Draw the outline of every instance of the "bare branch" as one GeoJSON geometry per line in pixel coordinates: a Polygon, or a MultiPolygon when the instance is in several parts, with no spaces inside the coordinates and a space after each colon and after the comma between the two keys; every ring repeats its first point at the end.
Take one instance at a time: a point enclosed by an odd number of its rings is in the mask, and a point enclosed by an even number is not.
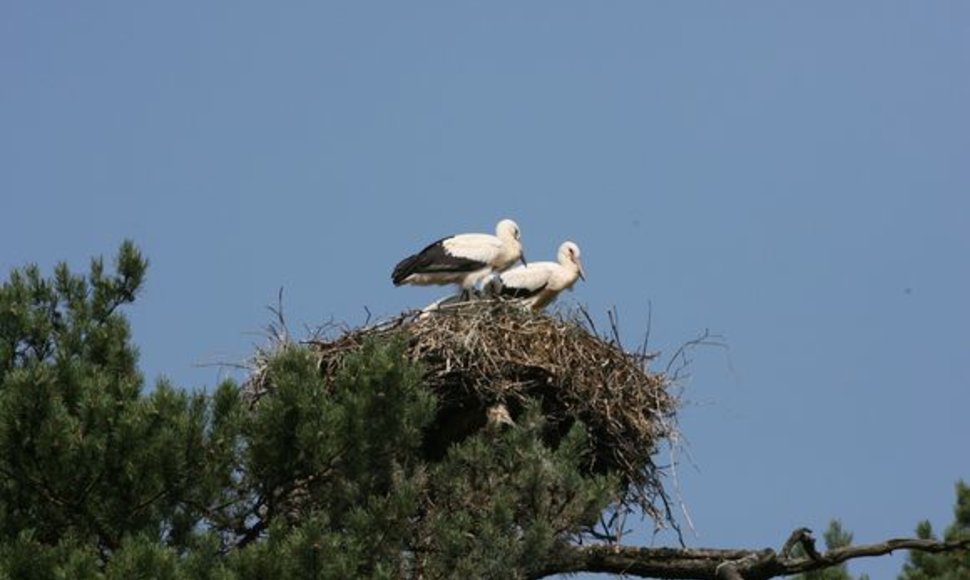
{"type": "Polygon", "coordinates": [[[582,315],[588,325],[589,330],[594,334],[598,334],[595,324],[587,309],[581,305],[577,308],[582,315]]]}
{"type": "Polygon", "coordinates": [[[268,324],[265,331],[268,336],[278,344],[285,345],[290,343],[290,333],[285,318],[283,307],[283,294],[284,290],[282,286],[278,289],[277,303],[276,306],[265,306],[272,313],[276,320],[268,324]]]}
{"type": "Polygon", "coordinates": [[[940,541],[928,539],[906,538],[894,538],[881,543],[846,547],[829,550],[820,555],[818,559],[804,558],[793,560],[789,559],[781,560],[785,565],[784,575],[811,571],[830,567],[852,559],[866,557],[875,557],[889,554],[897,550],[905,550],[936,553],[970,549],[970,538],[952,541],[940,541]]]}
{"type": "Polygon", "coordinates": [[[711,346],[725,349],[729,348],[723,337],[718,334],[712,334],[709,329],[705,329],[703,333],[697,337],[682,344],[678,348],[670,358],[664,372],[671,380],[675,382],[681,378],[681,373],[689,366],[691,361],[688,356],[691,351],[700,346],[711,346]]]}
{"type": "MultiPolygon", "coordinates": [[[[938,553],[970,549],[970,538],[949,542],[926,539],[896,538],[881,543],[833,549],[821,554],[815,553],[816,558],[808,557],[792,558],[769,549],[759,550],[646,548],[602,545],[592,546],[576,546],[565,548],[558,559],[531,577],[538,578],[556,574],[584,572],[608,573],[649,578],[713,580],[760,580],[825,569],[856,558],[881,556],[899,550],[908,550],[938,553]]],[[[809,544],[812,539],[808,529],[802,528],[794,531],[785,546],[789,552],[796,543],[809,544]]],[[[806,552],[812,553],[806,544],[806,552]]]]}
{"type": "Polygon", "coordinates": [[[649,352],[649,344],[652,326],[652,302],[648,300],[647,304],[648,308],[647,315],[646,329],[643,341],[639,352],[646,358],[649,352]]]}

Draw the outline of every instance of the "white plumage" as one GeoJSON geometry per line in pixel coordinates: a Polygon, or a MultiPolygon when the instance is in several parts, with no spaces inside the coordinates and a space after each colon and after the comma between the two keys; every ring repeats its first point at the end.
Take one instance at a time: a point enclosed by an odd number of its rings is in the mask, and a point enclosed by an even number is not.
{"type": "Polygon", "coordinates": [[[419,252],[400,261],[393,271],[392,280],[394,284],[435,285],[458,284],[466,291],[494,272],[502,272],[520,259],[525,263],[519,227],[513,220],[503,219],[497,224],[495,235],[473,233],[456,235],[439,240],[429,245],[419,252]]]}
{"type": "Polygon", "coordinates": [[[578,278],[586,279],[580,256],[580,249],[574,242],[566,241],[559,248],[556,262],[536,262],[514,268],[503,273],[498,278],[497,291],[504,297],[522,300],[524,305],[535,310],[540,310],[556,299],[559,293],[572,287],[578,278]]]}

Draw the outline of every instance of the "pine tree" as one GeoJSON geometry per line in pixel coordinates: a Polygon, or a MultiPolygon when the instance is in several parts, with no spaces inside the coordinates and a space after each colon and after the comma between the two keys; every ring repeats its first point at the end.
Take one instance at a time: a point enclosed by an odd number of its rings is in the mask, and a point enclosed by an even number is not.
{"type": "MultiPolygon", "coordinates": [[[[443,406],[425,382],[425,369],[408,359],[406,335],[369,336],[335,368],[321,373],[319,353],[285,339],[259,359],[267,388],[260,393],[226,380],[210,393],[183,391],[162,378],[146,392],[124,311],[142,287],[148,263],[131,242],[123,243],[109,275],[101,259],[93,260],[87,275],[74,274],[63,263],[46,279],[35,265],[13,271],[0,289],[0,578],[202,579],[329,578],[525,578],[586,569],[652,577],[655,563],[669,577],[728,577],[742,569],[760,579],[807,569],[805,559],[777,558],[771,551],[645,549],[580,545],[602,513],[628,490],[618,474],[593,469],[596,448],[582,421],[551,424],[540,401],[523,401],[514,424],[498,422],[451,443],[441,457],[426,454],[427,433],[443,406]]],[[[965,554],[913,557],[904,578],[964,578],[968,567],[965,554]]],[[[965,537],[970,519],[970,492],[961,483],[957,519],[946,537],[965,537]]],[[[825,537],[829,547],[848,545],[852,538],[835,521],[825,537]]],[[[849,579],[843,566],[803,577],[849,579]]],[[[927,523],[920,535],[933,535],[927,523]]]]}
{"type": "MultiPolygon", "coordinates": [[[[899,578],[903,580],[965,580],[970,578],[970,550],[935,554],[920,552],[911,552],[899,578]]],[[[944,530],[944,539],[950,541],[970,538],[970,486],[961,480],[956,485],[956,504],[954,510],[954,522],[944,530]]],[[[924,539],[936,539],[930,521],[922,521],[916,527],[917,537],[924,539]]]]}
{"type": "Polygon", "coordinates": [[[93,259],[88,276],[72,274],[64,263],[57,266],[51,280],[42,277],[36,265],[13,271],[0,290],[0,544],[0,570],[11,577],[83,577],[104,568],[111,557],[128,552],[131,566],[152,557],[151,551],[170,547],[174,553],[187,550],[206,509],[230,475],[232,450],[215,444],[222,418],[202,393],[186,393],[161,380],[150,394],[143,393],[143,379],[137,368],[137,351],[130,343],[129,325],[119,308],[132,302],[142,285],[148,263],[131,242],[121,245],[113,275],[106,274],[102,259],[93,259]]]}

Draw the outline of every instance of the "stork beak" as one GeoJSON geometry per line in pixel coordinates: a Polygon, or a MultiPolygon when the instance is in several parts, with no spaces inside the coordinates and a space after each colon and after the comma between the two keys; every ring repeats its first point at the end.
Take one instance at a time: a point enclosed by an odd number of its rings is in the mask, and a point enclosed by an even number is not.
{"type": "Polygon", "coordinates": [[[586,278],[584,269],[582,264],[577,257],[576,263],[578,267],[578,269],[579,277],[584,281],[586,281],[586,278]]]}
{"type": "Polygon", "coordinates": [[[526,266],[528,265],[525,257],[524,252],[520,255],[520,259],[523,265],[526,266]]]}

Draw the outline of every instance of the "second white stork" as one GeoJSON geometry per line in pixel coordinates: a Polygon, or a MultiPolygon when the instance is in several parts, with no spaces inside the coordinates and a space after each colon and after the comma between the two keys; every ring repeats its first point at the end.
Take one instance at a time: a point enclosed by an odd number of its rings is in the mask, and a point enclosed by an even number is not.
{"type": "Polygon", "coordinates": [[[580,257],[580,250],[577,244],[567,240],[559,248],[556,262],[535,262],[509,270],[501,274],[492,290],[498,292],[501,297],[521,300],[525,306],[539,311],[556,299],[560,292],[571,288],[579,278],[585,279],[585,273],[580,257]]]}
{"type": "Polygon", "coordinates": [[[520,260],[525,263],[519,227],[513,220],[504,219],[497,223],[495,235],[473,233],[457,235],[441,239],[429,245],[419,252],[400,261],[393,270],[392,280],[396,287],[403,284],[426,285],[438,285],[457,284],[467,291],[494,272],[501,272],[520,260]]]}

